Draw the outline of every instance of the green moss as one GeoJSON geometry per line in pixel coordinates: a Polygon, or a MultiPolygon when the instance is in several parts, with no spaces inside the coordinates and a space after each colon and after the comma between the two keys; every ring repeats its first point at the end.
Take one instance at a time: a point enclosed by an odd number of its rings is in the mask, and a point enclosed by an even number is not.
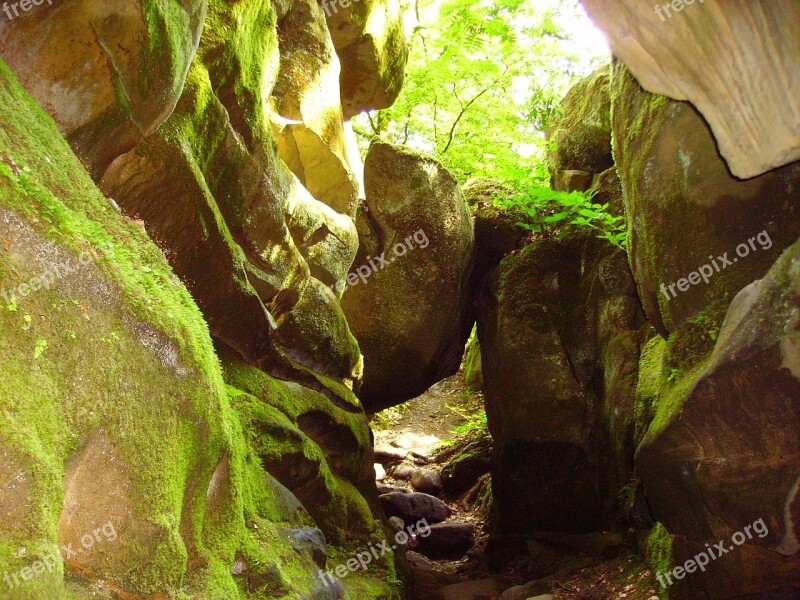
{"type": "Polygon", "coordinates": [[[481,357],[480,344],[474,329],[467,345],[464,372],[465,381],[468,387],[474,391],[481,391],[483,387],[482,362],[481,357]]]}
{"type": "MultiPolygon", "coordinates": [[[[231,575],[231,564],[241,555],[251,573],[267,573],[265,592],[311,593],[315,566],[292,550],[280,529],[287,516],[264,469],[255,461],[237,414],[231,408],[207,326],[185,287],[173,275],[164,257],[139,226],[120,217],[94,185],[49,118],[23,92],[8,69],[0,63],[0,208],[9,211],[0,227],[12,227],[13,234],[0,249],[0,276],[5,290],[29,281],[54,265],[89,249],[105,249],[106,255],[95,254],[92,265],[77,275],[0,308],[0,375],[3,397],[0,428],[3,449],[28,485],[27,511],[20,522],[6,523],[0,538],[0,570],[13,572],[56,550],[56,524],[61,513],[67,460],[103,431],[129,484],[119,490],[127,498],[132,524],[108,549],[112,567],[89,578],[107,576],[123,588],[141,594],[170,592],[173,597],[245,597],[246,584],[231,575]],[[141,526],[156,533],[156,538],[140,536],[141,526]]],[[[52,577],[41,576],[13,594],[12,598],[84,597],[92,581],[62,581],[64,567],[61,563],[52,577]]],[[[92,511],[92,498],[78,498],[81,510],[92,511]]],[[[281,396],[291,406],[291,392],[281,396]]]]}
{"type": "MultiPolygon", "coordinates": [[[[673,546],[672,537],[666,529],[661,523],[656,523],[646,538],[644,546],[644,555],[645,561],[653,574],[666,573],[670,572],[674,566],[673,546]]],[[[675,597],[671,587],[665,588],[659,585],[658,590],[659,598],[663,600],[669,600],[675,597]]]]}

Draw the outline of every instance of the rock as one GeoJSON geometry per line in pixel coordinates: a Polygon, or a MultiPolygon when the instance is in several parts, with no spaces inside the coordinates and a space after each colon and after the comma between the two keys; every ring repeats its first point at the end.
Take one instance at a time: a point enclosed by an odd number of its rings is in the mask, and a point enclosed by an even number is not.
{"type": "Polygon", "coordinates": [[[470,581],[450,585],[440,590],[436,595],[437,600],[494,600],[500,592],[502,588],[498,581],[490,578],[486,579],[470,581]]]}
{"type": "Polygon", "coordinates": [[[372,412],[409,400],[458,370],[472,323],[468,286],[472,265],[474,245],[473,223],[456,179],[435,160],[380,141],[371,144],[365,163],[366,207],[359,210],[358,223],[360,246],[354,271],[364,273],[363,281],[354,275],[342,298],[342,306],[363,354],[365,363],[364,382],[358,394],[367,411],[372,412]],[[389,264],[384,264],[375,256],[384,258],[389,264]]]}
{"type": "Polygon", "coordinates": [[[170,116],[180,97],[188,70],[197,49],[207,7],[206,0],[184,2],[172,9],[164,5],[117,1],[98,4],[87,0],[74,2],[66,11],[50,2],[11,22],[3,18],[0,22],[0,56],[17,73],[20,82],[54,119],[92,176],[97,179],[114,159],[154,132],[170,116]]]}
{"type": "Polygon", "coordinates": [[[392,477],[395,479],[405,481],[410,481],[416,469],[412,466],[407,464],[402,464],[395,467],[392,471],[392,477]]]}
{"type": "Polygon", "coordinates": [[[481,391],[483,386],[483,379],[481,359],[480,346],[477,335],[472,335],[466,348],[464,375],[465,383],[470,390],[477,392],[481,391]]]}
{"type": "Polygon", "coordinates": [[[448,459],[442,469],[443,489],[448,496],[456,497],[467,491],[479,480],[481,476],[489,472],[491,461],[491,439],[486,435],[479,440],[471,442],[461,449],[452,457],[448,459]]]}
{"type": "Polygon", "coordinates": [[[731,11],[725,1],[717,0],[664,6],[660,12],[635,0],[585,0],[584,4],[594,20],[608,35],[613,52],[650,92],[692,102],[710,125],[722,153],[735,177],[750,178],[800,159],[800,121],[795,97],[800,96],[800,82],[792,75],[800,70],[800,55],[797,51],[795,24],[800,21],[800,6],[790,0],[761,0],[751,5],[749,10],[731,11]],[[732,33],[741,44],[718,43],[721,32],[732,33]],[[715,85],[708,85],[707,73],[715,73],[715,85]]]}
{"type": "Polygon", "coordinates": [[[328,25],[335,47],[341,62],[341,88],[342,102],[346,120],[362,112],[387,108],[392,105],[401,91],[408,54],[403,17],[404,12],[398,0],[360,0],[347,7],[334,5],[326,10],[328,25]]]}
{"type": "Polygon", "coordinates": [[[391,493],[395,492],[404,493],[412,493],[412,490],[408,488],[392,485],[377,484],[377,489],[379,495],[391,493]]]}
{"type": "Polygon", "coordinates": [[[423,555],[417,552],[413,551],[408,551],[405,556],[410,564],[416,567],[433,570],[435,569],[435,563],[423,555]]]}
{"type": "Polygon", "coordinates": [[[556,149],[548,154],[548,166],[551,176],[551,185],[554,190],[569,192],[588,189],[594,175],[605,171],[613,166],[611,142],[611,104],[609,90],[610,67],[603,66],[571,88],[560,104],[562,114],[554,119],[546,135],[556,149]]]}
{"type": "Polygon", "coordinates": [[[420,552],[431,558],[446,558],[455,559],[461,557],[474,545],[476,531],[474,525],[469,523],[437,523],[430,526],[430,535],[419,537],[420,547],[420,552]]]}
{"type": "Polygon", "coordinates": [[[355,534],[363,534],[372,529],[373,516],[367,500],[377,503],[369,429],[362,414],[352,413],[332,403],[323,393],[276,379],[254,367],[243,363],[234,356],[222,354],[227,382],[238,389],[231,396],[230,401],[247,424],[247,435],[257,460],[300,499],[328,540],[336,544],[355,534]]]}
{"type": "Polygon", "coordinates": [[[511,201],[513,193],[499,181],[488,178],[473,178],[464,185],[463,192],[467,201],[473,212],[475,223],[476,265],[472,277],[478,285],[487,273],[496,267],[505,256],[518,249],[525,238],[531,233],[519,224],[527,219],[525,213],[510,206],[502,208],[495,205],[497,199],[511,201]]]}
{"type": "MultiPolygon", "coordinates": [[[[245,434],[249,424],[233,407],[204,317],[187,289],[173,273],[163,253],[137,223],[120,215],[97,188],[51,118],[27,94],[4,63],[0,62],[0,275],[3,294],[0,327],[4,400],[3,435],[0,444],[0,534],[0,570],[11,573],[37,566],[35,559],[55,555],[56,567],[19,583],[12,595],[26,598],[93,597],[99,579],[125,597],[176,596],[185,583],[200,597],[213,597],[221,590],[238,590],[242,577],[269,582],[274,592],[296,577],[311,582],[318,569],[311,552],[297,553],[284,529],[308,530],[316,526],[298,500],[263,468],[245,434]],[[232,549],[225,557],[199,541],[204,535],[215,547],[232,549]],[[71,548],[76,554],[62,564],[58,547],[71,548]],[[216,564],[213,583],[203,565],[216,564]],[[248,558],[233,554],[236,548],[247,548],[248,558]]],[[[89,7],[79,2],[68,8],[85,16],[89,7]]],[[[93,4],[97,15],[107,14],[110,4],[93,4]]],[[[98,36],[115,25],[96,21],[98,36]]],[[[41,6],[36,9],[50,14],[65,7],[41,6]]],[[[66,27],[73,21],[72,13],[59,15],[66,27]]],[[[68,44],[58,49],[65,56],[74,50],[68,44]]],[[[129,47],[131,59],[139,54],[138,46],[129,47]]],[[[149,17],[156,18],[161,9],[154,5],[149,17]]],[[[180,15],[185,9],[176,5],[172,14],[180,15]]],[[[76,57],[88,50],[75,46],[76,57]]]]}
{"type": "Polygon", "coordinates": [[[444,502],[433,496],[417,492],[412,493],[393,492],[379,496],[382,507],[388,516],[396,516],[402,518],[407,525],[414,524],[422,519],[430,523],[436,523],[446,520],[450,515],[451,511],[444,502]]]}
{"type": "Polygon", "coordinates": [[[387,475],[385,470],[383,466],[379,463],[374,463],[375,477],[375,481],[383,481],[387,475]]]}
{"type": "Polygon", "coordinates": [[[542,595],[542,593],[552,590],[552,582],[544,581],[533,581],[526,584],[512,587],[504,591],[500,596],[498,600],[529,600],[533,599],[546,600],[552,600],[553,596],[548,594],[542,595]]]}
{"type": "Polygon", "coordinates": [[[616,65],[612,78],[614,150],[629,220],[630,262],[645,312],[650,320],[665,336],[704,314],[718,323],[727,308],[727,301],[753,280],[763,276],[780,254],[800,236],[800,163],[787,166],[754,179],[742,181],[732,176],[718,153],[715,141],[707,124],[690,104],[677,102],[645,92],[623,65],[616,65]],[[708,284],[698,276],[700,268],[711,268],[708,284]],[[690,285],[687,279],[692,272],[700,284],[690,285]],[[676,245],[675,240],[684,240],[687,230],[694,233],[682,243],[676,245]],[[725,256],[730,265],[715,257],[725,256]],[[737,257],[737,248],[747,255],[737,257]],[[684,292],[677,286],[683,279],[684,292]]]}
{"type": "Polygon", "coordinates": [[[390,465],[401,461],[405,459],[407,454],[407,450],[395,448],[388,446],[376,446],[374,452],[376,460],[383,465],[390,465]]]}
{"type": "Polygon", "coordinates": [[[306,528],[297,530],[287,530],[283,532],[290,541],[293,549],[300,554],[304,553],[309,554],[320,568],[325,568],[328,555],[326,541],[324,533],[320,530],[316,528],[306,528]]]}
{"type": "Polygon", "coordinates": [[[433,495],[440,493],[443,487],[441,474],[437,471],[432,469],[418,469],[413,472],[410,481],[411,485],[417,492],[421,492],[433,495]]]}
{"type": "MultiPolygon", "coordinates": [[[[800,469],[800,441],[796,433],[800,416],[800,306],[800,240],[778,259],[767,274],[738,293],[731,304],[711,355],[692,360],[691,367],[681,370],[674,385],[662,378],[663,393],[656,398],[656,415],[636,455],[636,466],[644,484],[653,514],[674,536],[675,564],[680,564],[705,548],[704,544],[726,539],[739,544],[721,560],[712,561],[706,571],[689,575],[690,583],[709,597],[729,598],[777,588],[792,582],[796,587],[800,570],[800,542],[793,523],[800,522],[800,505],[797,492],[797,474],[800,469]]],[[[667,350],[676,353],[668,341],[667,350]]]]}
{"type": "Polygon", "coordinates": [[[570,193],[577,191],[586,191],[590,186],[593,176],[592,172],[580,170],[562,170],[557,173],[553,189],[570,193]]]}
{"type": "MultiPolygon", "coordinates": [[[[227,68],[213,58],[219,53],[203,51],[206,46],[216,47],[219,29],[239,34],[222,36],[225,50],[236,64],[250,64],[249,48],[262,43],[277,43],[277,35],[262,42],[263,31],[233,17],[224,2],[210,6],[209,25],[204,28],[200,51],[189,73],[188,84],[172,116],[163,127],[113,162],[100,181],[101,188],[115,199],[127,214],[137,214],[145,221],[149,234],[163,244],[178,275],[187,283],[203,309],[213,335],[246,359],[286,378],[287,372],[311,386],[318,385],[313,375],[303,376],[303,371],[311,370],[353,388],[361,377],[361,355],[336,298],[329,288],[344,277],[356,253],[357,233],[352,219],[317,201],[281,161],[274,146],[271,125],[265,118],[249,118],[249,113],[263,114],[270,89],[246,78],[237,68],[223,76],[216,71],[227,68]],[[208,136],[219,142],[199,146],[194,140],[208,136]],[[165,211],[160,200],[167,194],[173,199],[165,211]],[[214,89],[212,81],[223,78],[226,85],[214,89]]],[[[278,52],[258,54],[256,70],[267,72],[280,67],[278,52]]],[[[255,18],[267,21],[276,18],[267,4],[255,18]]]]}
{"type": "MultiPolygon", "coordinates": [[[[639,347],[643,340],[643,319],[624,253],[584,230],[572,231],[567,238],[537,240],[506,257],[488,279],[481,293],[478,327],[482,357],[487,420],[493,438],[492,489],[499,515],[497,524],[503,535],[515,537],[538,531],[592,531],[613,516],[619,490],[631,476],[632,441],[639,347]],[[598,369],[603,373],[603,386],[596,386],[598,369]]],[[[452,476],[446,468],[443,473],[447,480],[452,476]]]]}
{"type": "Polygon", "coordinates": [[[388,523],[392,530],[396,533],[405,530],[405,525],[404,520],[398,517],[394,516],[388,519],[388,523]]]}
{"type": "MultiPolygon", "coordinates": [[[[354,217],[358,198],[359,184],[351,166],[339,93],[339,61],[328,32],[324,11],[314,0],[296,0],[287,6],[287,13],[278,15],[281,35],[279,39],[280,69],[270,102],[273,113],[272,124],[281,158],[313,196],[340,213],[354,217]]],[[[354,167],[360,171],[364,166],[359,164],[354,167]]]]}

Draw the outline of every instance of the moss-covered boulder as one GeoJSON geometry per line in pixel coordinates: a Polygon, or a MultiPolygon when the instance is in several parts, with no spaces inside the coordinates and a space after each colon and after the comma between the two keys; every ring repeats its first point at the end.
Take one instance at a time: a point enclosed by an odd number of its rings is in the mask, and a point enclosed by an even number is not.
{"type": "Polygon", "coordinates": [[[112,160],[155,131],[170,114],[180,97],[186,74],[197,47],[207,8],[207,0],[193,0],[177,3],[170,3],[153,0],[117,0],[99,3],[91,0],[80,0],[69,4],[42,2],[12,20],[0,19],[0,56],[17,74],[22,84],[54,119],[92,175],[97,178],[112,160]]]}
{"type": "Polygon", "coordinates": [[[548,155],[548,166],[551,177],[551,185],[555,190],[571,192],[576,190],[585,191],[592,185],[594,177],[613,167],[611,147],[611,117],[609,84],[611,67],[606,64],[571,88],[560,104],[561,114],[555,118],[547,134],[552,149],[548,155]]]}
{"type": "Polygon", "coordinates": [[[734,178],[719,154],[711,130],[691,105],[645,92],[624,66],[618,62],[613,69],[612,90],[614,154],[623,189],[629,236],[629,249],[632,268],[647,316],[663,334],[674,331],[702,313],[723,314],[731,298],[750,282],[764,275],[780,253],[797,239],[800,230],[800,162],[745,181],[734,178]]]}
{"type": "Polygon", "coordinates": [[[162,252],[149,240],[139,223],[122,217],[96,187],[51,120],[19,86],[10,70],[0,63],[0,326],[0,470],[5,483],[0,491],[0,568],[10,579],[0,583],[4,599],[86,598],[108,590],[131,597],[172,596],[176,597],[243,598],[252,593],[278,597],[322,593],[318,553],[296,548],[288,532],[315,527],[298,500],[259,465],[237,413],[232,407],[206,324],[185,286],[173,274],[162,252]]]}
{"type": "Polygon", "coordinates": [[[709,545],[724,539],[728,554],[710,563],[705,571],[688,576],[696,593],[723,599],[800,585],[800,537],[795,526],[800,520],[797,477],[800,470],[800,438],[797,433],[800,420],[800,303],[800,242],[795,243],[778,260],[763,278],[744,288],[732,301],[721,330],[713,333],[713,351],[702,360],[692,355],[702,344],[676,346],[678,336],[672,336],[660,361],[656,347],[652,348],[648,378],[663,379],[660,386],[649,384],[639,392],[651,398],[659,387],[668,390],[655,397],[654,418],[637,453],[636,464],[654,514],[675,537],[675,564],[682,563],[709,545]],[[659,367],[658,362],[677,356],[686,356],[693,366],[682,369],[659,367]]]}
{"type": "Polygon", "coordinates": [[[275,12],[271,3],[255,0],[233,4],[220,0],[212,2],[197,55],[188,75],[186,89],[172,116],[159,130],[128,153],[116,159],[101,180],[101,188],[117,200],[127,213],[141,216],[152,237],[165,245],[176,273],[188,284],[209,321],[213,335],[254,363],[276,372],[289,370],[294,361],[352,386],[361,377],[361,357],[336,298],[328,287],[343,279],[355,255],[357,239],[354,221],[314,198],[280,159],[273,136],[267,96],[281,70],[275,12]]]}
{"type": "Polygon", "coordinates": [[[372,144],[365,162],[366,205],[359,211],[358,225],[361,246],[342,298],[342,306],[364,355],[364,382],[358,395],[369,413],[415,398],[436,382],[455,373],[460,366],[464,348],[473,324],[470,307],[469,286],[474,250],[473,223],[457,181],[441,164],[431,158],[376,140],[372,144]]]}
{"type": "Polygon", "coordinates": [[[401,91],[408,55],[404,26],[404,13],[406,9],[400,0],[362,0],[350,2],[339,0],[326,0],[322,4],[326,14],[333,41],[342,64],[341,81],[342,106],[347,119],[361,112],[386,108],[392,105],[401,91]]]}
{"type": "Polygon", "coordinates": [[[481,294],[478,323],[488,424],[494,440],[492,486],[498,509],[498,527],[503,538],[517,538],[536,531],[585,531],[609,525],[617,515],[617,493],[631,475],[633,423],[639,347],[642,340],[643,319],[624,253],[587,232],[576,230],[569,237],[537,240],[505,258],[488,279],[481,294]]]}

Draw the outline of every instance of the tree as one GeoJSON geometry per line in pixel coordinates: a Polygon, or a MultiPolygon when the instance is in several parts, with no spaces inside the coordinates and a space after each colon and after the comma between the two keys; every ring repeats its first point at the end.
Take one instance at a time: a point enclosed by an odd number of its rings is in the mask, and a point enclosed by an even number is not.
{"type": "Polygon", "coordinates": [[[519,174],[521,166],[536,181],[544,181],[545,131],[556,113],[559,101],[570,85],[608,59],[607,54],[576,51],[568,24],[587,19],[575,0],[417,0],[411,8],[414,23],[410,39],[410,57],[404,89],[395,105],[389,109],[355,118],[354,127],[365,141],[378,134],[391,142],[404,144],[433,155],[443,162],[462,182],[472,176],[508,178],[510,173],[519,174]]]}

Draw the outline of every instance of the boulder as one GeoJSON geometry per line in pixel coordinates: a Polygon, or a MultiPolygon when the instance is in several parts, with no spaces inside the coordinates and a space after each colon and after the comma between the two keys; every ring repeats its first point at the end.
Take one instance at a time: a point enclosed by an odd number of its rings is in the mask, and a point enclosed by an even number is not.
{"type": "Polygon", "coordinates": [[[474,245],[473,223],[462,194],[454,177],[434,159],[376,140],[370,148],[365,163],[366,205],[359,210],[358,223],[360,246],[342,301],[343,310],[364,355],[365,373],[359,396],[367,411],[372,412],[409,400],[458,370],[472,324],[469,291],[474,245]]]}
{"type": "Polygon", "coordinates": [[[415,491],[435,495],[441,492],[443,487],[441,475],[436,469],[416,469],[411,476],[410,482],[415,491]]]}
{"type": "Polygon", "coordinates": [[[430,535],[419,537],[420,547],[420,552],[431,558],[444,558],[455,559],[461,557],[475,544],[476,527],[470,523],[438,523],[430,526],[430,535]]]}
{"type": "Polygon", "coordinates": [[[12,20],[0,19],[0,55],[18,75],[20,82],[54,119],[92,176],[97,179],[113,159],[132,148],[145,137],[153,133],[170,116],[182,92],[186,75],[197,49],[208,4],[206,0],[189,0],[169,9],[166,5],[128,0],[115,0],[99,3],[88,0],[79,0],[66,5],[39,2],[33,10],[12,20]]]}
{"type": "Polygon", "coordinates": [[[393,492],[379,496],[380,501],[387,516],[396,516],[402,518],[406,524],[414,524],[423,518],[430,523],[437,523],[443,521],[449,517],[451,511],[444,502],[433,496],[419,492],[411,493],[393,492]]]}
{"type": "Polygon", "coordinates": [[[458,496],[469,490],[483,475],[489,472],[491,461],[491,449],[492,445],[490,436],[484,436],[479,439],[468,443],[458,450],[452,457],[448,458],[441,471],[444,491],[448,496],[458,496]]]}
{"type": "Polygon", "coordinates": [[[404,10],[399,0],[360,0],[346,3],[339,0],[328,0],[322,4],[335,47],[342,65],[340,81],[343,110],[346,119],[365,111],[384,109],[392,105],[400,93],[404,79],[405,67],[408,60],[408,50],[404,27],[404,10]]]}
{"type": "Polygon", "coordinates": [[[555,147],[548,155],[548,167],[551,177],[551,185],[555,191],[587,191],[595,174],[600,174],[613,166],[611,143],[611,108],[609,84],[610,68],[607,64],[580,81],[570,89],[560,104],[561,114],[554,119],[547,133],[548,140],[555,147]]]}
{"type": "Polygon", "coordinates": [[[412,493],[412,490],[409,488],[393,485],[378,484],[377,487],[378,494],[381,495],[390,493],[394,492],[407,493],[412,493]]]}
{"type": "Polygon", "coordinates": [[[764,275],[780,254],[800,236],[800,162],[746,181],[736,179],[719,156],[712,132],[699,113],[689,103],[673,101],[644,91],[624,66],[616,64],[612,78],[614,153],[624,193],[625,208],[628,220],[630,262],[647,317],[665,336],[704,313],[717,322],[727,308],[727,301],[753,280],[764,275]],[[700,268],[707,276],[701,279],[700,268]]]}
{"type": "Polygon", "coordinates": [[[636,455],[636,466],[644,484],[653,514],[674,536],[673,552],[678,565],[721,539],[730,550],[722,559],[711,561],[706,570],[688,575],[693,590],[720,600],[775,590],[787,585],[800,586],[800,537],[795,527],[800,520],[797,477],[800,470],[800,439],[797,426],[800,416],[800,240],[778,259],[765,276],[746,287],[733,299],[711,355],[692,359],[691,367],[678,371],[673,387],[661,375],[664,392],[657,398],[654,418],[636,455]]]}
{"type": "Polygon", "coordinates": [[[588,531],[608,525],[616,516],[619,490],[631,475],[638,356],[644,323],[624,253],[585,230],[573,230],[567,237],[536,240],[506,258],[486,281],[479,302],[478,332],[483,360],[484,390],[488,423],[494,442],[492,465],[492,489],[499,515],[497,523],[501,536],[519,537],[533,531],[588,531]]]}
{"type": "Polygon", "coordinates": [[[482,364],[481,360],[480,345],[477,335],[473,335],[470,339],[466,348],[464,372],[464,379],[467,386],[471,391],[478,392],[482,390],[483,384],[482,364]]]}
{"type": "Polygon", "coordinates": [[[756,0],[738,5],[736,11],[724,0],[708,0],[650,4],[629,0],[582,0],[591,17],[607,34],[614,54],[630,69],[647,90],[679,100],[689,100],[708,122],[732,173],[739,178],[755,177],[800,159],[800,108],[795,100],[800,94],[800,81],[794,76],[800,69],[800,55],[795,26],[800,20],[800,6],[792,0],[756,0]]]}

